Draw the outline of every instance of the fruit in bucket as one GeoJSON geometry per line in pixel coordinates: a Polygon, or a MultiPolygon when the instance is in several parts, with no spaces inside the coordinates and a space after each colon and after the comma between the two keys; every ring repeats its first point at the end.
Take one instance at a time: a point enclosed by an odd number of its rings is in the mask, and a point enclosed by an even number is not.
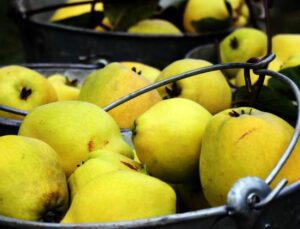
{"type": "MultiPolygon", "coordinates": [[[[223,39],[220,43],[220,60],[222,63],[239,62],[245,62],[252,58],[258,57],[256,58],[262,57],[266,54],[267,50],[267,37],[264,31],[252,28],[239,28],[232,32],[223,39]]],[[[224,71],[231,77],[235,77],[239,69],[229,69],[224,71]]]]}
{"type": "Polygon", "coordinates": [[[195,33],[195,32],[202,33],[220,31],[228,29],[234,27],[238,27],[243,26],[247,24],[249,15],[249,11],[247,6],[244,0],[232,0],[228,1],[216,0],[188,0],[184,11],[183,18],[183,24],[186,32],[195,33]]]}
{"type": "MultiPolygon", "coordinates": [[[[96,104],[100,107],[104,107],[116,100],[150,84],[150,82],[145,78],[132,71],[120,63],[115,62],[107,65],[103,68],[95,71],[88,75],[83,82],[79,96],[79,100],[96,104]]],[[[108,112],[115,120],[118,124],[120,128],[130,128],[135,118],[144,112],[157,102],[161,100],[159,93],[155,90],[152,90],[125,103],[114,108],[108,112]]]]}
{"type": "Polygon", "coordinates": [[[61,222],[64,223],[81,223],[104,222],[112,222],[119,221],[140,219],[166,215],[176,213],[176,196],[174,190],[166,183],[156,178],[137,172],[121,170],[104,174],[92,180],[76,194],[67,213],[61,222]]]}
{"type": "MultiPolygon", "coordinates": [[[[190,99],[200,104],[210,112],[213,114],[228,108],[231,106],[232,93],[230,87],[221,71],[214,71],[206,73],[195,75],[166,85],[157,89],[162,97],[164,99],[177,97],[190,99]]],[[[200,68],[212,65],[213,64],[205,60],[197,59],[191,59],[187,58],[178,60],[171,63],[162,70],[160,75],[157,77],[156,81],[159,81],[175,75],[200,68]]]]}
{"type": "Polygon", "coordinates": [[[146,19],[141,21],[140,21],[136,24],[133,25],[129,28],[128,28],[127,32],[133,34],[165,34],[180,35],[182,34],[180,30],[172,23],[166,20],[160,19],[146,19]]]}
{"type": "Polygon", "coordinates": [[[66,76],[59,74],[55,74],[48,77],[47,80],[51,83],[55,90],[58,98],[58,100],[75,100],[78,98],[80,91],[80,86],[78,80],[76,79],[71,80],[66,76]]]}
{"type": "Polygon", "coordinates": [[[11,135],[7,135],[0,138],[0,214],[4,216],[27,220],[50,222],[56,222],[60,220],[67,210],[68,206],[68,192],[67,183],[64,171],[57,154],[48,144],[40,140],[21,136],[11,135]]]}
{"type": "MultiPolygon", "coordinates": [[[[57,96],[55,90],[51,84],[46,80],[44,76],[37,72],[28,68],[16,65],[11,65],[0,68],[0,104],[23,110],[28,111],[40,105],[45,104],[52,102],[57,101],[57,96]]],[[[12,114],[4,111],[0,111],[0,115],[1,117],[17,119],[23,119],[23,116],[19,115],[12,114]]]]}
{"type": "MultiPolygon", "coordinates": [[[[255,176],[264,179],[266,178],[279,160],[284,152],[290,140],[294,130],[286,121],[273,114],[248,107],[240,107],[226,110],[215,115],[207,125],[202,141],[202,145],[200,157],[200,174],[201,182],[204,194],[208,202],[213,206],[222,205],[226,203],[228,191],[238,179],[249,176],[255,176]]],[[[292,183],[300,178],[299,170],[300,158],[300,151],[299,144],[297,144],[292,154],[271,184],[273,188],[282,178],[287,178],[288,182],[292,183]]]]}
{"type": "Polygon", "coordinates": [[[81,165],[77,168],[75,170],[70,176],[68,180],[69,187],[71,199],[73,199],[76,193],[82,188],[90,181],[105,173],[113,171],[123,170],[127,170],[141,172],[145,173],[145,171],[141,164],[121,154],[105,150],[94,150],[90,155],[85,161],[83,161],[81,165]]]}
{"type": "Polygon", "coordinates": [[[184,183],[197,177],[197,173],[203,132],[212,115],[207,110],[197,103],[191,100],[182,98],[171,98],[173,99],[164,100],[154,105],[148,110],[136,119],[132,128],[132,140],[138,157],[142,164],[146,164],[147,172],[152,175],[167,182],[176,183],[184,183]]]}
{"type": "Polygon", "coordinates": [[[91,152],[98,149],[104,149],[123,154],[129,157],[133,158],[133,153],[132,149],[123,139],[117,124],[112,117],[96,105],[87,102],[79,101],[60,101],[40,106],[31,111],[24,119],[19,130],[19,135],[33,137],[44,141],[54,148],[59,155],[62,164],[68,177],[82,161],[86,159],[91,152]]]}
{"type": "Polygon", "coordinates": [[[132,70],[138,74],[143,76],[148,79],[151,83],[155,81],[155,80],[158,76],[160,74],[160,70],[151,66],[139,62],[131,61],[122,61],[121,63],[127,67],[128,69],[132,70]]]}

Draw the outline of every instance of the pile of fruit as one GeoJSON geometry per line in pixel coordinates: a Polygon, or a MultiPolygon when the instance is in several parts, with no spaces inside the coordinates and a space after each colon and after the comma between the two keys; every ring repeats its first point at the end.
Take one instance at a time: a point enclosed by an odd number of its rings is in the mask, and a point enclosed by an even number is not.
{"type": "MultiPolygon", "coordinates": [[[[156,34],[181,35],[184,33],[214,33],[218,31],[222,31],[247,25],[249,21],[249,10],[247,5],[244,0],[236,0],[226,1],[212,0],[208,1],[202,0],[179,0],[175,1],[161,0],[149,0],[145,2],[140,0],[132,1],[128,0],[118,1],[106,1],[95,3],[93,14],[91,17],[91,5],[90,3],[71,6],[60,8],[55,11],[50,19],[51,22],[80,27],[90,28],[99,31],[120,31],[135,34],[156,34]]],[[[66,4],[75,4],[83,0],[68,0],[66,4]]]]}
{"type": "MultiPolygon", "coordinates": [[[[238,90],[243,88],[243,70],[216,71],[197,75],[174,82],[143,94],[107,112],[102,109],[118,99],[153,83],[184,72],[212,65],[208,60],[196,59],[180,59],[161,69],[134,62],[114,62],[92,72],[81,83],[58,74],[46,77],[31,69],[15,65],[0,68],[0,104],[25,110],[29,112],[25,117],[0,110],[0,116],[5,118],[22,119],[18,134],[0,136],[0,215],[26,220],[65,223],[110,222],[148,218],[212,207],[226,204],[227,193],[237,180],[247,176],[266,177],[280,158],[291,138],[294,128],[287,120],[275,114],[248,106],[236,107],[232,104],[238,90]],[[127,127],[131,130],[133,147],[123,139],[120,130],[127,127]]],[[[267,38],[265,33],[259,30],[250,28],[241,28],[235,30],[220,42],[220,63],[245,62],[252,57],[261,58],[267,54],[267,38]]],[[[273,48],[276,58],[268,67],[275,71],[299,72],[300,58],[300,35],[279,34],[272,38],[273,48]]],[[[290,184],[299,179],[300,145],[297,144],[292,154],[271,185],[276,185],[279,180],[286,177],[290,184]]],[[[270,85],[272,79],[266,78],[265,87],[274,90],[270,85]]],[[[251,78],[253,84],[259,78],[252,73],[251,78]]]]}

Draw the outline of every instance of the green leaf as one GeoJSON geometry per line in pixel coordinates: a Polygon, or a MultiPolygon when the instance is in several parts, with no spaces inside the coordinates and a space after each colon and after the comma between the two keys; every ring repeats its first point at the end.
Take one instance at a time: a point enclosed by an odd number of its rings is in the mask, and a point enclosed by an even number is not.
{"type": "Polygon", "coordinates": [[[93,29],[94,28],[98,25],[100,25],[101,22],[104,17],[104,13],[102,12],[96,11],[92,13],[92,12],[85,13],[77,16],[72,17],[57,21],[54,22],[57,23],[70,26],[74,26],[78,27],[89,28],[93,29]]]}
{"type": "MultiPolygon", "coordinates": [[[[287,96],[288,98],[293,99],[295,98],[293,93],[289,86],[287,84],[276,78],[271,78],[268,82],[269,87],[270,87],[277,91],[283,95],[287,96]]],[[[297,66],[288,68],[287,68],[280,71],[279,72],[291,79],[300,89],[300,65],[297,66]]]]}
{"type": "Polygon", "coordinates": [[[251,105],[252,94],[248,92],[245,86],[237,89],[234,93],[234,101],[239,101],[239,106],[243,105],[244,106],[252,106],[255,108],[263,110],[274,114],[279,116],[289,122],[294,122],[297,116],[297,108],[293,100],[281,94],[274,89],[269,87],[263,86],[257,99],[253,105],[251,105]]]}
{"type": "Polygon", "coordinates": [[[153,15],[158,6],[159,0],[146,0],[148,1],[142,0],[103,0],[105,15],[108,17],[113,26],[115,31],[126,31],[131,26],[144,19],[149,18],[153,15]]]}
{"type": "Polygon", "coordinates": [[[205,18],[198,21],[192,21],[191,23],[197,32],[202,33],[206,33],[220,31],[226,30],[230,28],[232,24],[232,19],[230,18],[228,18],[224,20],[220,20],[215,18],[209,17],[210,18],[205,18]]]}

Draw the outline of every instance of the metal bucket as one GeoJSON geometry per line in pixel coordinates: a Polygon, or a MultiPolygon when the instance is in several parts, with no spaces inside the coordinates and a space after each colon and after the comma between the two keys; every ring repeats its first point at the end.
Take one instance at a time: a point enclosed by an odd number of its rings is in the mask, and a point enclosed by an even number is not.
{"type": "MultiPolygon", "coordinates": [[[[259,202],[254,204],[249,201],[252,194],[259,195],[263,192],[270,182],[286,161],[299,137],[300,129],[300,108],[298,108],[298,116],[294,134],[289,144],[282,157],[266,179],[266,182],[254,177],[245,177],[238,181],[232,188],[228,196],[228,203],[222,206],[158,217],[138,220],[106,223],[76,224],[70,224],[48,223],[20,220],[3,216],[0,216],[0,227],[7,228],[29,228],[27,229],[40,228],[46,229],[55,228],[78,228],[82,229],[87,228],[150,228],[192,228],[215,229],[300,229],[300,180],[288,186],[284,187],[285,181],[280,182],[272,191],[265,192],[259,202]]],[[[298,104],[300,104],[300,91],[291,80],[281,74],[263,69],[263,67],[275,57],[271,55],[259,63],[231,63],[223,65],[214,65],[179,74],[164,80],[159,81],[141,89],[114,102],[102,109],[107,111],[129,100],[146,92],[180,79],[186,78],[194,75],[225,68],[252,68],[260,74],[265,74],[280,79],[288,84],[292,89],[295,94],[298,104]]],[[[47,73],[62,72],[66,74],[71,74],[75,77],[75,72],[80,73],[78,77],[82,81],[82,76],[96,68],[92,65],[85,66],[81,65],[66,65],[40,64],[38,65],[27,65],[47,75],[47,73]]],[[[13,126],[17,128],[20,122],[10,125],[2,120],[1,127],[5,127],[7,131],[13,126]]],[[[5,129],[2,129],[2,134],[5,134],[5,129]]],[[[127,137],[130,138],[130,131],[127,137]]],[[[14,120],[5,120],[11,122],[14,120]]]]}
{"type": "Polygon", "coordinates": [[[48,10],[44,11],[37,10],[53,4],[64,3],[64,0],[46,0],[42,1],[26,0],[14,0],[13,9],[16,14],[15,16],[20,27],[26,55],[27,62],[48,62],[77,63],[87,59],[91,61],[96,61],[98,57],[104,57],[112,61],[136,61],[151,65],[158,68],[162,68],[174,61],[183,58],[188,51],[197,46],[217,41],[225,37],[230,31],[212,33],[202,35],[198,34],[168,35],[141,35],[131,34],[124,32],[102,32],[81,28],[52,23],[48,21],[53,12],[48,10]]]}

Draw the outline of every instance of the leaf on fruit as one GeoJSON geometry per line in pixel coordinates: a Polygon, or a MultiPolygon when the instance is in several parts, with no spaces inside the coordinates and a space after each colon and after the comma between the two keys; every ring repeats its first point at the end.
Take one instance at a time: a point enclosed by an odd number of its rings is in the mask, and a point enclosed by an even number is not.
{"type": "Polygon", "coordinates": [[[206,33],[218,31],[223,31],[229,29],[232,25],[232,18],[230,18],[230,17],[224,20],[220,20],[215,18],[208,17],[197,21],[192,21],[191,23],[195,30],[200,33],[206,33]]]}
{"type": "MultiPolygon", "coordinates": [[[[291,89],[287,84],[276,78],[271,78],[268,82],[269,87],[272,88],[277,91],[283,95],[288,97],[290,99],[295,99],[295,97],[291,89]]],[[[297,65],[299,66],[287,68],[280,71],[279,72],[286,76],[290,79],[300,88],[300,65],[297,65]]]]}
{"type": "Polygon", "coordinates": [[[140,0],[134,0],[136,1],[128,0],[103,0],[105,14],[109,19],[115,31],[125,31],[131,26],[144,19],[149,18],[153,15],[158,6],[159,0],[146,0],[148,1],[140,0]]]}
{"type": "Polygon", "coordinates": [[[56,21],[54,22],[56,23],[63,24],[63,25],[80,27],[94,29],[96,26],[100,25],[104,17],[104,13],[103,12],[95,11],[94,13],[90,12],[79,15],[56,21]]]}
{"type": "Polygon", "coordinates": [[[251,106],[255,108],[269,112],[279,116],[289,122],[294,122],[297,116],[297,108],[293,100],[283,95],[276,90],[270,87],[263,86],[258,97],[253,105],[251,104],[252,98],[252,94],[249,93],[245,86],[239,88],[235,91],[233,96],[234,102],[239,104],[239,106],[251,106]]]}

